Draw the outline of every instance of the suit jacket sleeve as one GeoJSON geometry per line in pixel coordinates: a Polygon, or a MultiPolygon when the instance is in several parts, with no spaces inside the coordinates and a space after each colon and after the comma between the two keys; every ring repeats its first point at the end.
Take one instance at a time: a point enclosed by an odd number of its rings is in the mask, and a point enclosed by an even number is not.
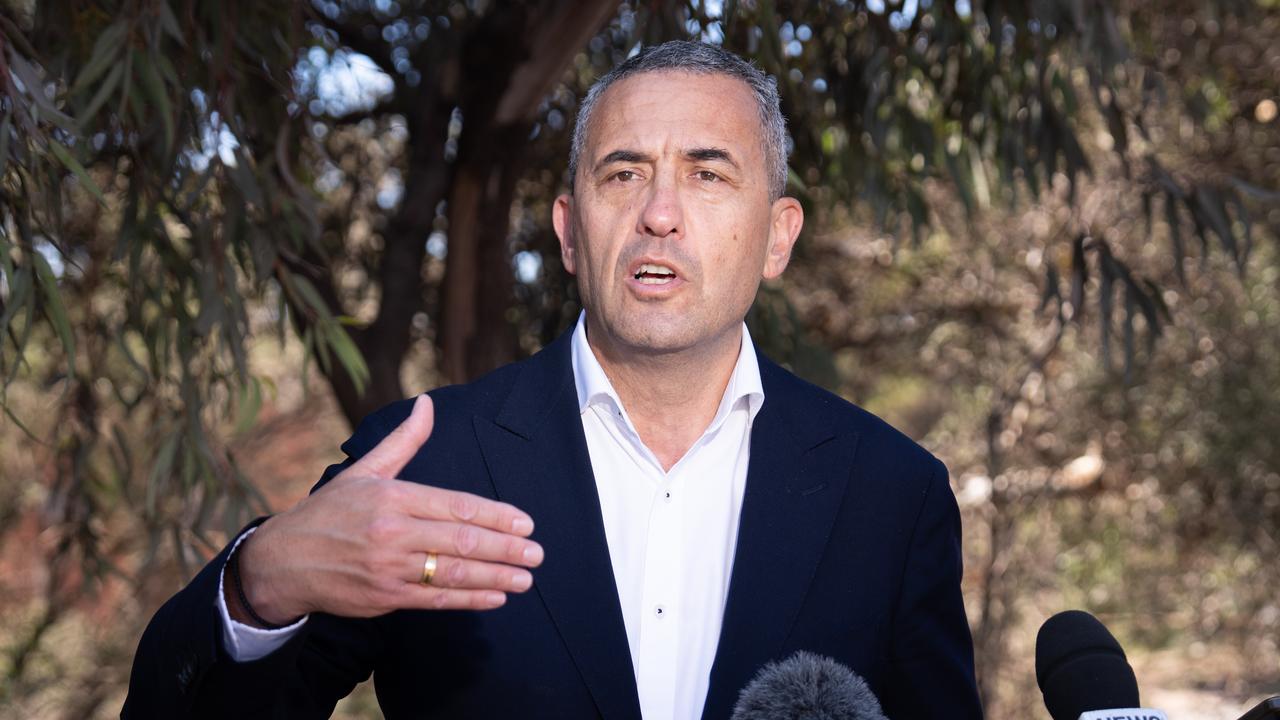
{"type": "MultiPolygon", "coordinates": [[[[122,718],[230,717],[328,718],[337,702],[370,675],[382,648],[376,619],[337,618],[318,612],[280,648],[263,658],[248,662],[234,662],[223,645],[221,620],[215,605],[219,577],[234,540],[200,571],[185,588],[167,601],[157,612],[143,633],[135,656],[122,718]]],[[[397,403],[396,411],[375,413],[365,420],[343,447],[349,459],[326,470],[317,489],[376,444],[403,418],[397,403]]],[[[250,527],[266,520],[260,517],[250,527]]]]}
{"type": "Polygon", "coordinates": [[[976,688],[972,642],[961,595],[962,566],[959,510],[944,465],[936,460],[912,534],[898,602],[894,612],[891,647],[891,671],[883,701],[886,716],[893,718],[982,718],[982,711],[976,688]]]}

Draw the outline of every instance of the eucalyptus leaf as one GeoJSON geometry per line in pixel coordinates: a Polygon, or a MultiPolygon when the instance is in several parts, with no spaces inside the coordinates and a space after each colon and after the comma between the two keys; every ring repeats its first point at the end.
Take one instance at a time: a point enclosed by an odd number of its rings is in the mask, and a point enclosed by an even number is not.
{"type": "Polygon", "coordinates": [[[332,347],[339,360],[351,378],[356,387],[357,393],[362,394],[371,377],[370,372],[364,357],[347,332],[339,323],[327,324],[326,338],[328,345],[332,347]]]}
{"type": "Polygon", "coordinates": [[[118,63],[113,65],[91,99],[86,105],[80,116],[81,126],[86,126],[94,120],[98,112],[116,90],[124,73],[124,67],[118,63]]]}
{"type": "Polygon", "coordinates": [[[3,177],[7,170],[9,161],[13,113],[12,106],[5,110],[2,121],[0,119],[0,177],[3,177]]]}
{"type": "Polygon", "coordinates": [[[139,65],[139,70],[142,86],[154,107],[154,115],[158,116],[163,129],[164,145],[166,153],[174,147],[175,132],[175,122],[172,105],[165,85],[156,66],[157,61],[155,57],[148,56],[139,65]]]}
{"type": "Polygon", "coordinates": [[[69,91],[70,95],[78,95],[101,77],[111,67],[120,67],[117,61],[124,43],[129,22],[121,20],[108,26],[98,37],[90,54],[90,58],[83,67],[69,91]]]}
{"type": "Polygon", "coordinates": [[[1105,244],[1098,244],[1100,288],[1099,293],[1099,324],[1102,362],[1105,368],[1112,368],[1111,338],[1114,313],[1114,291],[1115,269],[1110,257],[1110,253],[1105,244]]]}
{"type": "Polygon", "coordinates": [[[165,491],[173,474],[174,461],[180,446],[183,433],[182,427],[179,425],[170,431],[161,445],[153,461],[147,482],[144,507],[148,517],[156,517],[159,499],[165,491]]]}
{"type": "Polygon", "coordinates": [[[66,148],[56,141],[51,141],[48,146],[53,155],[68,169],[73,172],[83,185],[104,207],[107,203],[105,197],[97,184],[78,161],[72,156],[66,148]]]}
{"type": "Polygon", "coordinates": [[[161,27],[169,37],[182,47],[186,47],[187,43],[186,38],[168,2],[162,2],[158,4],[158,16],[161,27]]]}
{"type": "Polygon", "coordinates": [[[9,64],[9,69],[20,81],[25,88],[26,93],[35,103],[39,111],[39,115],[33,114],[36,119],[46,119],[53,124],[67,131],[74,131],[75,124],[72,119],[55,106],[45,91],[47,82],[41,77],[41,73],[28,60],[18,53],[9,53],[7,57],[9,64]]]}
{"type": "Polygon", "coordinates": [[[1085,286],[1089,278],[1089,271],[1085,256],[1084,244],[1087,237],[1079,234],[1072,242],[1071,267],[1071,289],[1070,300],[1072,307],[1072,319],[1080,323],[1084,315],[1085,286]]]}
{"type": "Polygon", "coordinates": [[[287,281],[303,299],[307,306],[311,308],[320,318],[326,319],[330,318],[330,309],[315,287],[307,278],[297,274],[288,274],[287,281]]]}
{"type": "Polygon", "coordinates": [[[36,276],[42,289],[46,314],[57,334],[67,355],[67,363],[68,375],[76,376],[76,346],[75,335],[53,271],[45,257],[39,252],[31,252],[30,256],[36,269],[36,276]]]}
{"type": "Polygon", "coordinates": [[[262,395],[260,381],[256,378],[248,378],[250,380],[241,386],[240,399],[238,403],[238,414],[235,426],[234,433],[238,435],[248,431],[256,421],[262,405],[262,395]]]}
{"type": "MultiPolygon", "coordinates": [[[[3,337],[9,330],[9,324],[19,310],[25,307],[27,303],[31,301],[31,294],[33,283],[33,273],[30,265],[21,265],[8,268],[5,277],[9,290],[9,295],[4,301],[4,308],[0,316],[0,342],[4,341],[3,337]]],[[[18,348],[18,353],[22,354],[22,348],[18,348]]]]}

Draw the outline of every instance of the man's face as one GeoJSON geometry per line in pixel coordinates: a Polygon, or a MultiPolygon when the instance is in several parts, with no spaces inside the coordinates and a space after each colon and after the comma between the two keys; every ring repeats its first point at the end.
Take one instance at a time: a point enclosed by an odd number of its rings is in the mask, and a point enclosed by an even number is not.
{"type": "Polygon", "coordinates": [[[754,96],[745,82],[728,76],[666,71],[630,76],[608,87],[594,110],[575,180],[575,193],[557,198],[553,219],[566,269],[577,277],[593,345],[608,344],[619,350],[668,353],[709,345],[735,331],[753,301],[762,278],[774,278],[784,270],[804,218],[798,202],[788,197],[771,202],[761,124],[754,96]]]}

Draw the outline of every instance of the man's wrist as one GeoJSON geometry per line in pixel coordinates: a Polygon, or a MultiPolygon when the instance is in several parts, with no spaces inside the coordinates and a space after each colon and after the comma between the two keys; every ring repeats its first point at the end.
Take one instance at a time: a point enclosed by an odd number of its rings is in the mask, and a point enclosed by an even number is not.
{"type": "Polygon", "coordinates": [[[250,585],[246,583],[247,574],[244,569],[244,560],[250,537],[245,537],[232,552],[225,566],[223,588],[223,598],[231,619],[244,625],[261,629],[275,630],[283,628],[298,622],[304,614],[290,615],[276,610],[260,593],[251,596],[250,589],[259,589],[257,584],[250,585]]]}

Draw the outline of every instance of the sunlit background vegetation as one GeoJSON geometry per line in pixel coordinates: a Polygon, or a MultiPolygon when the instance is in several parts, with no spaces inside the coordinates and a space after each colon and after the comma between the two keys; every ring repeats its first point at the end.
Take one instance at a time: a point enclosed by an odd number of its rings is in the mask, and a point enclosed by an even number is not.
{"type": "MultiPolygon", "coordinates": [[[[947,462],[965,520],[965,595],[976,644],[980,687],[991,718],[1045,717],[1030,659],[1036,626],[1055,611],[1084,607],[1105,620],[1131,652],[1147,702],[1182,718],[1231,718],[1280,687],[1280,246],[1280,3],[1275,0],[964,0],[662,1],[228,0],[0,1],[0,659],[0,717],[115,717],[144,622],[244,521],[302,497],[359,418],[386,402],[476,375],[537,350],[577,318],[577,293],[559,264],[548,206],[564,188],[569,131],[586,87],[642,44],[691,37],[728,46],[779,78],[792,144],[790,188],[809,216],[792,269],[764,290],[748,321],[758,344],[795,371],[888,418],[947,462]]],[[[378,717],[366,686],[339,709],[345,717],[378,717]]]]}

